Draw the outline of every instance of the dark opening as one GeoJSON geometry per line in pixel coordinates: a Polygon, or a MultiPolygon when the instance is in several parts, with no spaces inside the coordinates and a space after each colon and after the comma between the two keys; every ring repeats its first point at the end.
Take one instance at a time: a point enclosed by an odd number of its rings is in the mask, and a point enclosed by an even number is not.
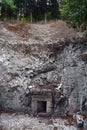
{"type": "Polygon", "coordinates": [[[37,111],[38,113],[42,112],[46,113],[46,106],[47,102],[45,101],[38,101],[37,104],[37,111]]]}

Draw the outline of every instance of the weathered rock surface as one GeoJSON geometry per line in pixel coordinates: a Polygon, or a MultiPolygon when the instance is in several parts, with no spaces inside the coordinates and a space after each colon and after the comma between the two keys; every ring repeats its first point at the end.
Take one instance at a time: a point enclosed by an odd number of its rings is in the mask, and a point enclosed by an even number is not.
{"type": "Polygon", "coordinates": [[[58,118],[60,119],[47,118],[49,119],[42,118],[38,118],[30,117],[27,115],[21,115],[11,114],[13,115],[6,114],[2,114],[0,117],[0,125],[2,129],[3,130],[77,130],[76,126],[74,125],[76,124],[72,125],[66,125],[68,122],[67,118],[66,120],[64,119],[58,118]]]}
{"type": "MultiPolygon", "coordinates": [[[[1,24],[2,29],[0,33],[0,109],[4,109],[12,111],[21,111],[30,113],[31,112],[31,108],[30,104],[31,100],[29,96],[27,96],[28,86],[33,85],[35,86],[33,87],[48,86],[54,86],[54,88],[57,88],[61,83],[61,89],[62,93],[67,99],[68,103],[64,102],[67,101],[64,99],[59,102],[58,103],[56,107],[55,105],[54,113],[58,115],[60,115],[73,114],[75,110],[76,111],[81,111],[85,113],[87,112],[87,59],[86,55],[87,51],[87,41],[83,39],[75,38],[70,39],[66,40],[62,38],[58,38],[57,29],[55,35],[52,33],[52,29],[53,30],[55,34],[55,30],[49,25],[40,25],[40,27],[37,25],[33,25],[33,29],[31,31],[31,36],[27,41],[23,41],[23,39],[20,39],[18,35],[14,33],[9,31],[1,24]],[[53,36],[57,38],[55,40],[53,36]],[[57,33],[57,37],[56,36],[57,33]]],[[[57,89],[54,90],[57,91],[57,89]]]]}

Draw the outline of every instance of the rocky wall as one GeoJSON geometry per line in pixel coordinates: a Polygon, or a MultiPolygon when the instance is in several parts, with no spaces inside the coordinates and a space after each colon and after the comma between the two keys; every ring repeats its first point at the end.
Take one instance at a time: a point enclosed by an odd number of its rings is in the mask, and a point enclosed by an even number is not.
{"type": "Polygon", "coordinates": [[[54,86],[54,90],[57,91],[61,91],[63,97],[59,102],[59,98],[55,100],[56,103],[54,111],[55,115],[60,114],[60,115],[67,114],[73,114],[73,112],[77,111],[81,111],[86,113],[87,109],[87,59],[86,55],[87,51],[87,41],[83,39],[75,39],[71,41],[67,40],[63,42],[54,43],[46,45],[47,44],[39,44],[41,45],[33,44],[29,45],[27,42],[26,44],[20,43],[15,44],[17,43],[12,44],[11,42],[7,42],[3,39],[1,39],[0,42],[0,109],[4,109],[12,111],[31,112],[31,96],[29,96],[29,86],[32,86],[38,88],[39,86],[40,90],[44,85],[45,87],[50,86],[54,86]],[[61,90],[58,88],[61,84],[61,90]]]}

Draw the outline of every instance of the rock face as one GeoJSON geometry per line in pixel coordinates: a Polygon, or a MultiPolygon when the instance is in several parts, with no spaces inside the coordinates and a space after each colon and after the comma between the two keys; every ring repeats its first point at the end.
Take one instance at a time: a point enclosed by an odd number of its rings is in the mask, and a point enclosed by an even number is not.
{"type": "Polygon", "coordinates": [[[48,119],[42,118],[32,118],[28,116],[30,115],[23,115],[9,114],[11,115],[7,114],[1,114],[0,117],[0,126],[1,126],[0,128],[3,130],[13,130],[11,129],[16,130],[58,130],[56,129],[61,130],[77,130],[76,126],[74,125],[65,125],[68,124],[68,119],[64,120],[66,119],[60,119],[62,118],[57,119],[49,118],[48,119]]]}
{"type": "Polygon", "coordinates": [[[81,113],[76,113],[78,114],[74,114],[73,117],[76,121],[76,123],[78,127],[79,128],[83,128],[84,126],[84,119],[82,115],[79,114],[81,113]]]}
{"type": "Polygon", "coordinates": [[[59,100],[59,97],[55,96],[57,102],[53,113],[57,115],[73,114],[74,110],[75,111],[87,112],[87,59],[86,55],[87,49],[87,43],[86,41],[81,39],[67,40],[61,41],[57,39],[55,44],[54,40],[50,42],[49,41],[44,42],[43,40],[34,39],[34,34],[32,34],[32,39],[31,37],[32,44],[31,45],[30,41],[12,40],[13,36],[14,35],[9,34],[9,38],[11,36],[10,40],[8,40],[2,36],[0,39],[0,109],[3,109],[13,111],[21,111],[29,113],[31,112],[31,97],[28,95],[30,90],[28,86],[34,86],[34,88],[43,88],[44,85],[47,90],[50,86],[52,89],[52,91],[60,91],[62,96],[64,97],[59,100]],[[61,86],[61,89],[59,89],[59,86],[61,86]]]}

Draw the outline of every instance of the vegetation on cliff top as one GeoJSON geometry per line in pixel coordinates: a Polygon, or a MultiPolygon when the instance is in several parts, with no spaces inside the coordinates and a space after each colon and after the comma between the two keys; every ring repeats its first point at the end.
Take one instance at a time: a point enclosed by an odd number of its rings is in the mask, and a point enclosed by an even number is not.
{"type": "Polygon", "coordinates": [[[63,19],[67,21],[72,27],[82,30],[86,30],[87,28],[87,0],[25,0],[1,0],[0,3],[0,18],[3,20],[10,20],[17,19],[17,21],[28,21],[33,22],[40,21],[44,20],[46,22],[48,20],[52,20],[63,19]]]}

